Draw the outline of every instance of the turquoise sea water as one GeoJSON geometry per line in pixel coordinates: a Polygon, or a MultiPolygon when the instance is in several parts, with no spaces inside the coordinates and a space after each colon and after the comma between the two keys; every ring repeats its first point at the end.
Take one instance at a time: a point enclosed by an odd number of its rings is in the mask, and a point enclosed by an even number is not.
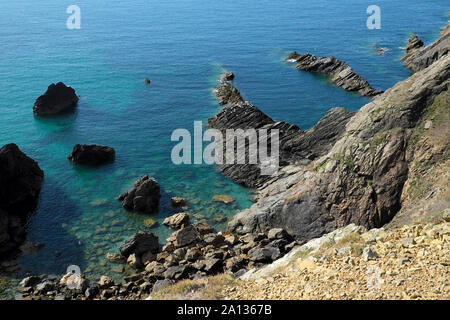
{"type": "MultiPolygon", "coordinates": [[[[105,252],[115,252],[120,243],[139,229],[146,229],[142,221],[149,217],[124,211],[114,198],[146,173],[160,181],[163,193],[159,211],[151,216],[159,221],[175,212],[167,203],[173,195],[185,197],[191,202],[190,212],[202,214],[220,230],[227,222],[217,223],[214,218],[219,214],[231,217],[236,210],[250,207],[250,191],[233,183],[219,173],[214,166],[175,166],[170,160],[172,130],[179,128],[193,129],[193,121],[205,121],[219,110],[211,91],[223,69],[236,73],[235,83],[245,97],[275,119],[289,121],[307,130],[332,107],[343,106],[355,111],[369,100],[335,87],[316,75],[296,71],[282,59],[292,50],[320,55],[333,55],[347,62],[376,88],[386,89],[410,74],[399,61],[411,32],[415,32],[427,43],[438,37],[440,28],[447,23],[448,1],[394,1],[380,0],[375,3],[381,8],[382,30],[366,29],[366,8],[373,2],[352,0],[343,2],[311,0],[303,1],[222,1],[178,0],[170,1],[136,0],[130,1],[44,0],[37,2],[17,0],[3,2],[0,6],[0,146],[14,141],[27,154],[36,160],[45,172],[45,181],[37,210],[31,217],[28,228],[28,241],[47,244],[40,252],[20,258],[21,275],[28,270],[37,273],[63,273],[69,265],[76,264],[90,277],[106,274],[117,276],[116,266],[105,262],[105,252]],[[44,92],[49,83],[61,81],[75,88],[81,98],[75,113],[50,119],[33,118],[32,107],[35,99],[44,92]],[[66,158],[76,143],[109,145],[116,149],[117,157],[113,164],[94,169],[72,166],[66,158]],[[73,4],[81,7],[81,30],[68,30],[66,8],[73,4]],[[213,204],[211,200],[216,193],[233,195],[237,201],[231,205],[213,204]],[[388,49],[384,56],[375,55],[377,45],[388,49]],[[149,87],[142,80],[147,76],[153,80],[149,87]]],[[[152,229],[164,243],[171,230],[159,225],[152,229]]]]}

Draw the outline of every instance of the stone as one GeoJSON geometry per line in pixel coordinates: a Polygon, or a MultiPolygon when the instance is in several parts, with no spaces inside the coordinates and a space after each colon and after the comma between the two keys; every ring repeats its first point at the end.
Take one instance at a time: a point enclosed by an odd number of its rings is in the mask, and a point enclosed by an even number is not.
{"type": "Polygon", "coordinates": [[[119,248],[120,252],[122,256],[127,257],[131,254],[134,253],[139,256],[146,252],[150,251],[153,252],[157,252],[159,248],[159,244],[158,239],[153,233],[146,231],[140,231],[125,241],[119,248]]]}
{"type": "Polygon", "coordinates": [[[223,74],[220,79],[223,82],[232,81],[235,77],[234,73],[230,72],[227,72],[223,74]]]}
{"type": "Polygon", "coordinates": [[[112,162],[115,158],[115,150],[112,148],[107,146],[93,145],[82,145],[78,144],[74,146],[72,153],[68,154],[68,158],[73,164],[85,165],[96,166],[112,162]]]}
{"type": "Polygon", "coordinates": [[[110,278],[107,276],[101,276],[97,284],[98,284],[99,288],[102,289],[108,288],[112,286],[114,286],[114,281],[110,278]]]}
{"type": "Polygon", "coordinates": [[[44,281],[36,285],[36,291],[40,293],[44,293],[44,294],[48,292],[49,291],[53,290],[53,289],[55,286],[56,285],[52,282],[48,281],[44,281]]]}
{"type": "Polygon", "coordinates": [[[182,213],[178,213],[167,218],[163,221],[163,224],[172,228],[179,228],[184,225],[188,225],[189,223],[189,214],[185,212],[180,212],[182,213]]]}
{"type": "Polygon", "coordinates": [[[222,265],[222,261],[220,259],[214,258],[209,258],[205,260],[205,265],[204,270],[208,273],[214,273],[219,271],[222,265]]]}
{"type": "Polygon", "coordinates": [[[248,254],[250,260],[256,262],[269,262],[278,259],[280,256],[280,251],[278,248],[270,247],[266,247],[262,248],[258,247],[257,248],[251,249],[248,254]]]}
{"type": "Polygon", "coordinates": [[[175,232],[171,235],[170,239],[173,239],[174,246],[177,248],[180,248],[191,244],[198,239],[199,236],[197,231],[195,227],[191,225],[188,226],[175,232]]]}
{"type": "Polygon", "coordinates": [[[24,288],[27,287],[33,287],[41,281],[40,277],[36,276],[29,276],[31,277],[27,277],[23,279],[22,279],[19,285],[24,288]]]}
{"type": "Polygon", "coordinates": [[[36,116],[48,116],[55,115],[71,110],[77,103],[79,99],[75,92],[73,88],[66,86],[63,82],[59,82],[56,84],[51,84],[46,91],[42,96],[38,97],[34,104],[33,111],[36,116]]]}
{"type": "Polygon", "coordinates": [[[153,213],[158,208],[159,202],[161,196],[160,191],[160,187],[158,183],[155,179],[151,178],[147,175],[136,181],[131,189],[121,194],[117,199],[122,202],[122,206],[127,210],[142,213],[153,213]]]}
{"type": "Polygon", "coordinates": [[[179,280],[186,277],[188,274],[187,272],[188,270],[186,266],[179,265],[181,266],[173,266],[168,268],[164,273],[164,277],[167,279],[179,280]]]}
{"type": "Polygon", "coordinates": [[[171,203],[172,207],[177,208],[181,207],[185,207],[189,205],[188,201],[186,199],[179,197],[172,197],[171,199],[171,203]]]}
{"type": "Polygon", "coordinates": [[[141,268],[143,264],[142,263],[141,259],[134,253],[133,253],[129,255],[127,259],[127,264],[136,269],[141,268]]]}
{"type": "Polygon", "coordinates": [[[287,232],[284,229],[280,228],[274,228],[270,230],[269,231],[267,236],[269,240],[283,239],[287,239],[289,236],[287,232]]]}
{"type": "Polygon", "coordinates": [[[224,243],[225,239],[224,235],[211,233],[206,235],[205,235],[203,239],[207,245],[212,245],[216,247],[218,247],[224,243]]]}
{"type": "Polygon", "coordinates": [[[401,241],[403,247],[408,248],[416,244],[416,243],[413,237],[409,237],[404,239],[403,238],[402,243],[401,241]]]}
{"type": "Polygon", "coordinates": [[[376,251],[375,251],[370,247],[365,247],[363,250],[361,257],[362,260],[365,261],[373,260],[378,258],[379,257],[376,251]]]}
{"type": "Polygon", "coordinates": [[[173,281],[166,279],[162,279],[164,280],[157,280],[153,286],[152,292],[153,294],[173,284],[173,281]]]}
{"type": "Polygon", "coordinates": [[[200,236],[204,236],[206,235],[214,232],[214,228],[208,224],[206,223],[199,222],[194,224],[195,227],[200,236]]]}
{"type": "Polygon", "coordinates": [[[234,202],[235,200],[232,196],[226,195],[216,194],[215,196],[214,194],[212,201],[215,202],[221,202],[227,204],[234,202]]]}

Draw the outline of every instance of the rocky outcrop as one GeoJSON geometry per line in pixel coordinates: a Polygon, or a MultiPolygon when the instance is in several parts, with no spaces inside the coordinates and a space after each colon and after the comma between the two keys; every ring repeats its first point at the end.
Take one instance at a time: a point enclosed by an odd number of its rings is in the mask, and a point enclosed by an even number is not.
{"type": "Polygon", "coordinates": [[[160,191],[160,187],[158,183],[155,179],[151,178],[147,175],[136,181],[131,189],[121,194],[117,199],[122,202],[122,206],[127,210],[142,213],[152,213],[158,208],[159,202],[161,196],[160,191]]]}
{"type": "MultiPolygon", "coordinates": [[[[309,162],[326,153],[340,136],[344,131],[346,123],[354,113],[349,112],[344,108],[335,108],[330,110],[314,127],[307,131],[303,131],[297,126],[282,121],[276,122],[271,118],[249,102],[234,101],[228,101],[218,114],[208,120],[209,127],[221,130],[225,137],[227,129],[266,129],[268,133],[273,129],[279,130],[280,156],[280,166],[285,167],[291,164],[299,162],[309,162]]],[[[261,175],[261,165],[249,164],[249,160],[244,164],[228,164],[224,161],[219,167],[222,172],[237,183],[253,188],[260,187],[272,179],[277,177],[261,175]]],[[[238,152],[244,152],[248,156],[249,145],[247,144],[244,151],[240,150],[238,152]]],[[[222,81],[222,86],[231,87],[231,83],[222,81]]],[[[237,131],[237,137],[242,137],[237,131]]],[[[239,146],[235,145],[236,151],[239,146]]],[[[219,104],[221,99],[219,95],[219,104]]]]}
{"type": "Polygon", "coordinates": [[[172,228],[179,228],[184,225],[188,225],[189,223],[189,214],[185,212],[181,212],[166,218],[163,222],[163,224],[172,228]]]}
{"type": "Polygon", "coordinates": [[[45,93],[37,99],[33,107],[34,114],[37,116],[47,116],[59,114],[67,111],[74,107],[77,103],[79,99],[75,92],[75,90],[71,87],[66,86],[63,82],[59,82],[56,84],[51,84],[45,93]]]}
{"type": "Polygon", "coordinates": [[[5,254],[17,248],[24,242],[26,234],[25,229],[27,214],[31,211],[35,209],[43,181],[44,176],[43,172],[35,161],[27,156],[14,144],[9,144],[4,146],[0,150],[0,259],[5,254]]]}
{"type": "Polygon", "coordinates": [[[409,69],[415,72],[422,70],[426,68],[436,61],[440,59],[442,56],[447,55],[450,50],[450,29],[446,28],[442,33],[441,37],[431,44],[425,47],[422,41],[414,33],[410,38],[407,45],[405,54],[402,58],[403,64],[409,69]]]}
{"type": "Polygon", "coordinates": [[[414,160],[406,157],[407,149],[411,142],[411,133],[423,120],[426,110],[440,93],[448,91],[450,71],[450,57],[446,55],[428,67],[396,85],[359,110],[346,124],[345,131],[326,154],[305,165],[299,164],[293,166],[294,174],[286,178],[276,179],[258,191],[259,200],[249,209],[238,213],[230,224],[230,229],[240,233],[254,233],[263,232],[274,227],[282,227],[299,240],[311,239],[350,223],[354,223],[369,228],[378,227],[390,221],[401,207],[401,196],[403,187],[414,160]]]}
{"type": "Polygon", "coordinates": [[[370,86],[368,82],[359,75],[346,63],[332,56],[330,57],[319,57],[309,54],[305,54],[301,55],[294,51],[285,60],[296,63],[296,68],[300,70],[325,74],[331,76],[330,81],[340,87],[348,91],[357,92],[364,96],[373,97],[383,92],[380,90],[376,90],[370,86]]]}
{"type": "Polygon", "coordinates": [[[78,144],[74,146],[72,153],[68,155],[68,159],[75,164],[88,165],[96,166],[110,162],[114,161],[115,155],[115,150],[112,148],[107,146],[91,145],[82,145],[78,144]]]}

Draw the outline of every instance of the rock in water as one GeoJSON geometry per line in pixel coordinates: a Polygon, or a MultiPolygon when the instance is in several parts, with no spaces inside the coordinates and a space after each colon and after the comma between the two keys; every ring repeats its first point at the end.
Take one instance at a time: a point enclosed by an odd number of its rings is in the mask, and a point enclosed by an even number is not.
{"type": "Polygon", "coordinates": [[[75,92],[73,88],[66,86],[64,83],[60,82],[59,83],[50,85],[45,93],[37,99],[33,107],[34,114],[37,116],[46,116],[59,114],[66,111],[75,106],[79,99],[75,92]]]}
{"type": "Polygon", "coordinates": [[[152,81],[148,78],[145,78],[144,81],[146,84],[150,84],[151,82],[152,81]]]}
{"type": "Polygon", "coordinates": [[[147,175],[134,182],[133,188],[121,194],[117,199],[117,200],[121,201],[123,206],[126,210],[143,213],[152,213],[157,209],[161,195],[160,192],[160,187],[157,181],[147,175]]]}
{"type": "Polygon", "coordinates": [[[409,38],[408,43],[406,49],[406,54],[409,54],[413,52],[411,51],[415,51],[415,50],[424,46],[424,43],[420,40],[416,34],[411,34],[413,35],[409,38]]]}
{"type": "Polygon", "coordinates": [[[113,161],[115,157],[115,150],[112,148],[107,146],[91,145],[82,145],[78,144],[74,146],[72,153],[68,155],[68,159],[72,162],[76,164],[89,165],[99,165],[113,161]]]}
{"type": "Polygon", "coordinates": [[[294,51],[286,59],[286,61],[295,61],[297,69],[305,71],[314,72],[330,75],[333,83],[347,91],[357,92],[364,96],[372,97],[384,92],[380,90],[376,90],[370,86],[368,82],[359,75],[346,63],[332,56],[330,57],[319,57],[309,54],[300,55],[294,51]]]}
{"type": "Polygon", "coordinates": [[[27,156],[14,144],[9,144],[4,146],[0,150],[0,254],[5,253],[17,248],[24,242],[26,233],[25,231],[26,217],[29,212],[35,209],[43,181],[44,176],[43,172],[35,161],[27,156]]]}

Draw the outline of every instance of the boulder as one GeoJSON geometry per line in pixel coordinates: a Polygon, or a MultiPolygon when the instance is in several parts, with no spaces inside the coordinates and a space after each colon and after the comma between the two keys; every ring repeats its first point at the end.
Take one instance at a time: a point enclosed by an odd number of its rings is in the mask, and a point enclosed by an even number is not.
{"type": "Polygon", "coordinates": [[[158,183],[155,179],[151,178],[147,175],[136,181],[131,189],[121,194],[117,199],[122,202],[122,205],[126,210],[143,213],[153,213],[157,209],[161,195],[160,192],[160,187],[158,183]]]}
{"type": "Polygon", "coordinates": [[[127,257],[133,253],[139,256],[149,251],[155,253],[158,251],[159,247],[158,237],[152,233],[147,231],[140,231],[128,239],[122,244],[120,245],[119,249],[122,256],[127,257]]]}
{"type": "Polygon", "coordinates": [[[191,244],[198,239],[199,236],[197,231],[195,227],[191,225],[188,226],[175,232],[169,237],[168,242],[173,242],[173,243],[176,248],[180,248],[191,244]]]}
{"type": "Polygon", "coordinates": [[[174,266],[170,267],[164,272],[164,276],[166,279],[179,280],[184,278],[187,277],[188,273],[188,269],[186,266],[180,265],[178,266],[174,266]]]}
{"type": "Polygon", "coordinates": [[[234,80],[235,76],[234,73],[231,72],[227,72],[223,74],[220,79],[221,82],[226,82],[234,80]]]}
{"type": "Polygon", "coordinates": [[[269,229],[268,235],[269,236],[267,236],[269,240],[283,239],[287,239],[289,236],[287,232],[284,229],[280,228],[274,228],[270,230],[269,229]]]}
{"type": "Polygon", "coordinates": [[[47,116],[59,114],[67,111],[73,108],[77,103],[79,99],[75,92],[73,88],[66,86],[64,83],[60,82],[59,83],[50,85],[45,93],[36,100],[33,107],[33,111],[36,116],[47,116]]]}
{"type": "Polygon", "coordinates": [[[44,173],[35,161],[27,156],[14,144],[7,144],[0,149],[0,254],[9,252],[16,249],[25,241],[26,235],[25,225],[28,213],[35,209],[40,192],[44,177],[44,173]]]}
{"type": "Polygon", "coordinates": [[[189,223],[189,214],[185,212],[180,212],[182,213],[178,213],[167,218],[163,221],[163,224],[172,228],[178,228],[184,225],[188,225],[189,223]]]}
{"type": "Polygon", "coordinates": [[[112,279],[107,276],[101,276],[98,282],[98,285],[100,289],[105,289],[110,287],[114,285],[114,281],[112,279]]]}
{"type": "Polygon", "coordinates": [[[272,247],[258,247],[249,251],[248,255],[250,260],[256,262],[268,262],[273,261],[277,259],[282,255],[280,255],[280,251],[278,248],[272,247]]]}
{"type": "Polygon", "coordinates": [[[173,284],[173,281],[166,279],[162,279],[164,280],[157,280],[153,286],[152,293],[155,293],[159,291],[172,284],[173,284]]]}
{"type": "Polygon", "coordinates": [[[72,153],[68,155],[68,159],[75,164],[87,165],[91,165],[95,166],[111,162],[115,159],[115,150],[112,148],[107,146],[91,145],[82,145],[78,144],[74,146],[72,153]]]}
{"type": "Polygon", "coordinates": [[[214,232],[214,228],[208,224],[206,223],[199,222],[193,225],[195,226],[195,227],[200,236],[203,236],[214,232]]]}

